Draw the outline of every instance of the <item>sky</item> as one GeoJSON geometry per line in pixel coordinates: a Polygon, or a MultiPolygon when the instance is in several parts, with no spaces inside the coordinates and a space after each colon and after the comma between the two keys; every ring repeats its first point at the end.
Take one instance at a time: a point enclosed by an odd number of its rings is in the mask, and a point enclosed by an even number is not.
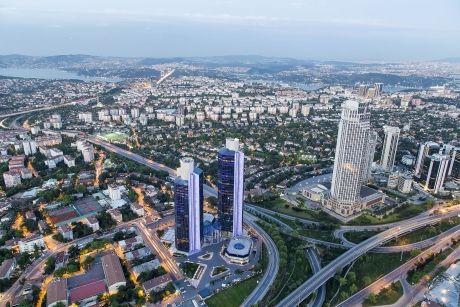
{"type": "Polygon", "coordinates": [[[144,57],[209,56],[232,55],[259,55],[318,60],[369,61],[418,61],[460,57],[460,0],[198,0],[0,0],[0,54],[54,55],[63,54],[85,54],[109,56],[144,57]]]}

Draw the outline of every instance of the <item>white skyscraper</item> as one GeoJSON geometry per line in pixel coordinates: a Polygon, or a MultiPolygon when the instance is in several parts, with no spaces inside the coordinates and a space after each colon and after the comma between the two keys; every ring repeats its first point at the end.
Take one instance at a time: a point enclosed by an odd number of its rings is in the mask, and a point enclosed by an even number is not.
{"type": "Polygon", "coordinates": [[[328,200],[330,209],[343,216],[348,216],[354,214],[360,207],[360,192],[363,181],[367,179],[371,157],[370,156],[373,152],[371,143],[375,140],[375,134],[370,131],[370,114],[366,105],[358,102],[349,100],[342,104],[342,113],[339,127],[332,181],[331,192],[331,196],[328,200]]]}
{"type": "Polygon", "coordinates": [[[382,169],[388,172],[392,172],[394,165],[396,153],[399,140],[400,129],[397,127],[388,126],[384,126],[385,137],[384,141],[382,154],[381,161],[381,165],[382,169]]]}

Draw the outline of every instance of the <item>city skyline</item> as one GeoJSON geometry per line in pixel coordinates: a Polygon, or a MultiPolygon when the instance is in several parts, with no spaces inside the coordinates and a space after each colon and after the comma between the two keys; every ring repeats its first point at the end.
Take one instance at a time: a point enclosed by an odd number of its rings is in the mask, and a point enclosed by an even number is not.
{"type": "Polygon", "coordinates": [[[316,307],[460,305],[460,41],[460,2],[456,0],[344,0],[221,0],[171,1],[124,0],[1,0],[0,5],[0,257],[0,306],[139,306],[278,307],[307,305],[316,307]]]}

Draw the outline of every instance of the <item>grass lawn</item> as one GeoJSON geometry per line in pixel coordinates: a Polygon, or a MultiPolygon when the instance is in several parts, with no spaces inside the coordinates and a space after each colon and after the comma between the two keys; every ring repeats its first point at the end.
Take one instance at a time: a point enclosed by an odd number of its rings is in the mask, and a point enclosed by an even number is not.
{"type": "Polygon", "coordinates": [[[246,297],[254,290],[257,285],[258,277],[253,277],[249,279],[241,282],[214,295],[210,298],[206,300],[206,304],[211,307],[236,307],[241,305],[246,297]]]}
{"type": "Polygon", "coordinates": [[[376,231],[365,231],[361,232],[348,232],[344,233],[344,237],[349,241],[358,244],[373,236],[377,235],[380,232],[376,231]]]}
{"type": "Polygon", "coordinates": [[[390,223],[410,218],[415,216],[431,208],[433,203],[428,202],[425,204],[420,205],[408,204],[403,205],[395,210],[392,214],[387,215],[380,219],[370,214],[366,213],[354,219],[347,224],[352,225],[376,225],[390,223]]]}
{"type": "Polygon", "coordinates": [[[306,244],[300,240],[290,236],[280,233],[278,229],[271,224],[263,222],[259,224],[273,239],[278,249],[280,255],[279,270],[274,283],[267,294],[259,304],[261,306],[265,305],[270,306],[274,305],[285,297],[310,277],[312,273],[305,251],[306,244]]]}
{"type": "Polygon", "coordinates": [[[126,134],[119,132],[111,132],[113,133],[108,133],[103,135],[103,137],[112,142],[123,142],[128,137],[126,134]]]}
{"type": "Polygon", "coordinates": [[[401,257],[401,253],[394,253],[390,254],[365,254],[359,258],[354,264],[346,278],[342,278],[344,274],[337,275],[327,282],[326,301],[330,301],[337,290],[340,284],[342,285],[338,294],[333,301],[333,305],[343,301],[361,289],[367,286],[379,278],[385,275],[412,258],[409,253],[403,253],[402,258],[401,257]]]}
{"type": "Polygon", "coordinates": [[[184,273],[188,278],[193,278],[194,275],[199,266],[199,264],[191,262],[185,262],[181,264],[180,267],[184,273]]]}
{"type": "Polygon", "coordinates": [[[339,224],[340,222],[324,212],[319,210],[318,211],[309,209],[299,209],[296,207],[294,207],[289,203],[283,199],[277,198],[278,199],[253,204],[255,205],[281,213],[289,215],[295,217],[317,221],[327,222],[335,224],[339,224]]]}
{"type": "Polygon", "coordinates": [[[398,299],[402,297],[403,293],[403,287],[399,281],[391,284],[389,287],[383,289],[376,295],[372,294],[364,301],[363,305],[364,307],[373,306],[388,305],[393,304],[398,301],[398,299]]]}
{"type": "Polygon", "coordinates": [[[222,266],[219,266],[214,268],[211,274],[211,276],[215,276],[221,273],[228,271],[228,269],[222,266]]]}

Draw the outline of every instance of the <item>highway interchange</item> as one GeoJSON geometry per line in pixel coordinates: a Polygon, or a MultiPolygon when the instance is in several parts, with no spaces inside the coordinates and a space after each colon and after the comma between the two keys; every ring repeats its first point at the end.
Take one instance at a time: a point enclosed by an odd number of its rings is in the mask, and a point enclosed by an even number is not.
{"type": "MultiPolygon", "coordinates": [[[[390,225],[384,225],[374,226],[380,229],[386,228],[388,229],[363,242],[352,247],[326,266],[322,268],[312,277],[280,302],[277,306],[295,306],[306,299],[329,280],[338,270],[343,268],[362,255],[391,240],[396,237],[423,227],[429,225],[437,223],[443,219],[456,216],[460,213],[460,206],[450,208],[448,212],[437,215],[431,212],[426,213],[405,221],[393,223],[390,225]]],[[[145,158],[93,137],[87,137],[88,141],[103,147],[125,157],[155,169],[165,171],[171,175],[175,175],[174,170],[153,161],[145,158]]],[[[346,230],[353,231],[358,231],[368,229],[374,227],[362,226],[348,226],[346,230]]],[[[211,195],[215,195],[215,190],[207,185],[204,190],[211,195]]],[[[298,220],[298,219],[290,217],[288,219],[298,220]]],[[[245,222],[249,222],[246,217],[245,222]]],[[[256,207],[251,206],[252,210],[256,207]]],[[[274,252],[269,253],[274,255],[274,252]]]]}
{"type": "MultiPolygon", "coordinates": [[[[356,245],[343,239],[341,245],[350,248],[326,266],[318,270],[314,275],[281,301],[277,306],[294,306],[299,304],[319,289],[338,271],[369,251],[388,252],[414,247],[418,248],[430,246],[434,248],[439,244],[433,245],[438,240],[445,242],[446,238],[454,237],[459,235],[459,226],[454,228],[433,238],[419,242],[414,246],[397,246],[389,248],[380,246],[396,237],[428,225],[437,223],[443,219],[456,216],[460,213],[460,208],[457,206],[442,214],[434,214],[432,210],[407,220],[384,225],[360,226],[342,226],[338,234],[341,239],[345,231],[384,230],[384,231],[356,245]]],[[[244,219],[245,223],[256,231],[261,237],[268,249],[269,257],[267,270],[256,288],[244,302],[243,306],[252,306],[262,299],[269,289],[277,274],[278,270],[279,255],[276,246],[273,241],[255,222],[256,218],[249,214],[245,214],[244,219]]],[[[88,141],[127,158],[156,170],[164,171],[175,178],[175,171],[166,166],[128,151],[90,135],[83,135],[88,141]]],[[[47,252],[24,272],[19,280],[37,273],[51,253],[47,252]]],[[[0,304],[6,302],[19,290],[20,286],[17,281],[0,299],[0,304]]],[[[37,111],[52,109],[52,107],[46,107],[32,110],[0,115],[0,119],[12,116],[21,115],[37,111]]],[[[287,215],[276,213],[276,216],[306,224],[315,224],[318,222],[297,218],[287,215]]],[[[270,215],[275,214],[274,211],[245,204],[246,208],[254,210],[261,214],[270,215]]],[[[215,189],[207,185],[203,188],[208,195],[216,195],[215,189]]],[[[315,244],[321,244],[326,242],[305,237],[306,241],[315,244]]],[[[65,249],[67,245],[62,245],[55,253],[65,249]]],[[[312,306],[318,306],[314,300],[312,306]]],[[[308,260],[313,261],[310,254],[308,260]]]]}

